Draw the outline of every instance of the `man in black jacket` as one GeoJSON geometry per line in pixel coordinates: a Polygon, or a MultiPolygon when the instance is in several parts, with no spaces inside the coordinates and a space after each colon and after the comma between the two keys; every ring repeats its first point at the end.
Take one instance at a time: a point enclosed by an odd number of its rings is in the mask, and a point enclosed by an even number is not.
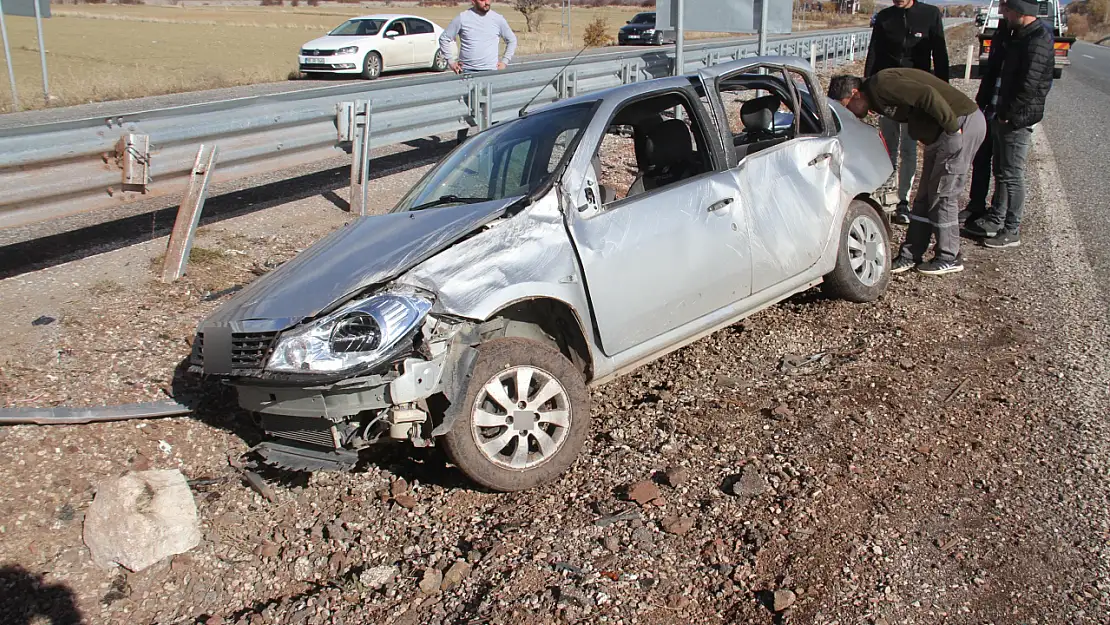
{"type": "Polygon", "coordinates": [[[1010,29],[1000,29],[991,44],[1002,46],[997,54],[992,49],[976,100],[990,119],[995,190],[990,208],[981,216],[969,216],[966,229],[969,234],[985,237],[984,245],[993,249],[1020,246],[1020,225],[1025,199],[1025,166],[1032,139],[1033,126],[1043,119],[1046,98],[1051,87],[1055,64],[1054,53],[1054,38],[1050,28],[1037,18],[1037,3],[1031,0],[1005,0],[1000,10],[1010,29]]]}
{"type": "MultiPolygon", "coordinates": [[[[864,72],[865,79],[887,68],[916,68],[933,74],[944,81],[949,80],[949,62],[941,13],[936,7],[916,0],[894,0],[894,5],[882,10],[876,15],[864,72]]],[[[909,224],[909,197],[917,167],[917,144],[909,135],[906,125],[885,117],[880,117],[880,128],[888,149],[892,165],[898,173],[898,206],[893,220],[897,223],[909,224]],[[898,162],[900,154],[902,163],[900,169],[898,162]]]]}

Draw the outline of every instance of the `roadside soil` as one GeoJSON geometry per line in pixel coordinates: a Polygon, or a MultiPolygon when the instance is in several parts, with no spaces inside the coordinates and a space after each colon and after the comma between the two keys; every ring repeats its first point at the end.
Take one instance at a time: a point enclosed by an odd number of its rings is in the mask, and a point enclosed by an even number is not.
{"type": "MultiPolygon", "coordinates": [[[[1105,623],[1109,620],[1106,407],[1110,404],[1109,335],[1055,170],[1050,147],[1040,134],[1031,156],[1028,222],[1022,247],[998,253],[965,240],[965,272],[936,279],[912,273],[896,276],[882,300],[866,306],[831,300],[815,289],[780,304],[596,390],[593,434],[577,464],[557,482],[528,492],[495,495],[472,487],[437,451],[385,447],[352,473],[266,474],[273,501],[246,486],[228,463],[258,440],[259,432],[227,393],[209,391],[193,417],[71,426],[0,427],[0,623],[121,623],[404,623],[417,624],[646,623],[1105,623]],[[199,547],[139,573],[97,568],[82,541],[83,517],[101,480],[147,468],[178,468],[190,480],[204,535],[199,547]],[[628,500],[628,487],[646,480],[660,490],[646,506],[628,500]],[[379,589],[372,578],[384,571],[392,579],[379,589]]],[[[175,369],[187,355],[195,324],[234,289],[289,258],[350,218],[321,195],[206,227],[199,236],[187,277],[171,286],[154,281],[165,238],[0,282],[0,402],[5,406],[84,406],[155,400],[192,389],[175,388],[175,369]]],[[[381,179],[372,197],[382,211],[423,173],[423,168],[381,179]]]]}

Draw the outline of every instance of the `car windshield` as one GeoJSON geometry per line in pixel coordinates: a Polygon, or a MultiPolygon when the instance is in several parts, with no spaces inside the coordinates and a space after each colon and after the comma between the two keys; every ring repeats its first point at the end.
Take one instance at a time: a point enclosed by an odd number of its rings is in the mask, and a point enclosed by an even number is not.
{"type": "Polygon", "coordinates": [[[377,34],[384,24],[384,20],[376,19],[350,19],[327,34],[334,36],[352,36],[373,35],[377,34]]]}
{"type": "Polygon", "coordinates": [[[439,206],[501,199],[529,195],[544,186],[566,156],[579,133],[590,121],[594,103],[587,102],[539,112],[498,125],[469,139],[426,175],[401,201],[391,212],[400,212],[428,209],[439,206]]]}
{"type": "Polygon", "coordinates": [[[655,22],[655,13],[640,13],[635,16],[631,21],[631,23],[638,24],[651,24],[655,22]]]}

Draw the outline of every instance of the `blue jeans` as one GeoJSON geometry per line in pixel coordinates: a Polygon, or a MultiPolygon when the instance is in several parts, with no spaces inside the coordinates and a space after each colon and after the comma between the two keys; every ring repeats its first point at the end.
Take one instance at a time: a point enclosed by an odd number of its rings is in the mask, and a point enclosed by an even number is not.
{"type": "Polygon", "coordinates": [[[995,118],[991,124],[991,134],[993,157],[993,172],[995,183],[995,191],[991,205],[984,216],[978,223],[987,232],[997,231],[1018,234],[1024,207],[1026,194],[1025,181],[1025,168],[1032,141],[1032,127],[1016,128],[995,118]]]}

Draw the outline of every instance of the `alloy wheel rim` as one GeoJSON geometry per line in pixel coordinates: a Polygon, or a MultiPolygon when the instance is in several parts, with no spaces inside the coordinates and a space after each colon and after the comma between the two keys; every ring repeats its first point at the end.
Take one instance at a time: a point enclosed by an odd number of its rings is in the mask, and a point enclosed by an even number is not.
{"type": "Polygon", "coordinates": [[[480,453],[494,465],[513,470],[527,470],[545,463],[558,453],[569,435],[572,416],[569,397],[565,387],[550,373],[534,366],[518,365],[506,369],[491,377],[481,388],[472,407],[471,431],[480,453]]]}
{"type": "Polygon", "coordinates": [[[885,263],[887,251],[878,225],[871,219],[862,215],[856,217],[850,225],[847,238],[847,246],[851,268],[859,281],[866,286],[872,286],[878,283],[881,279],[885,270],[885,263]]]}

